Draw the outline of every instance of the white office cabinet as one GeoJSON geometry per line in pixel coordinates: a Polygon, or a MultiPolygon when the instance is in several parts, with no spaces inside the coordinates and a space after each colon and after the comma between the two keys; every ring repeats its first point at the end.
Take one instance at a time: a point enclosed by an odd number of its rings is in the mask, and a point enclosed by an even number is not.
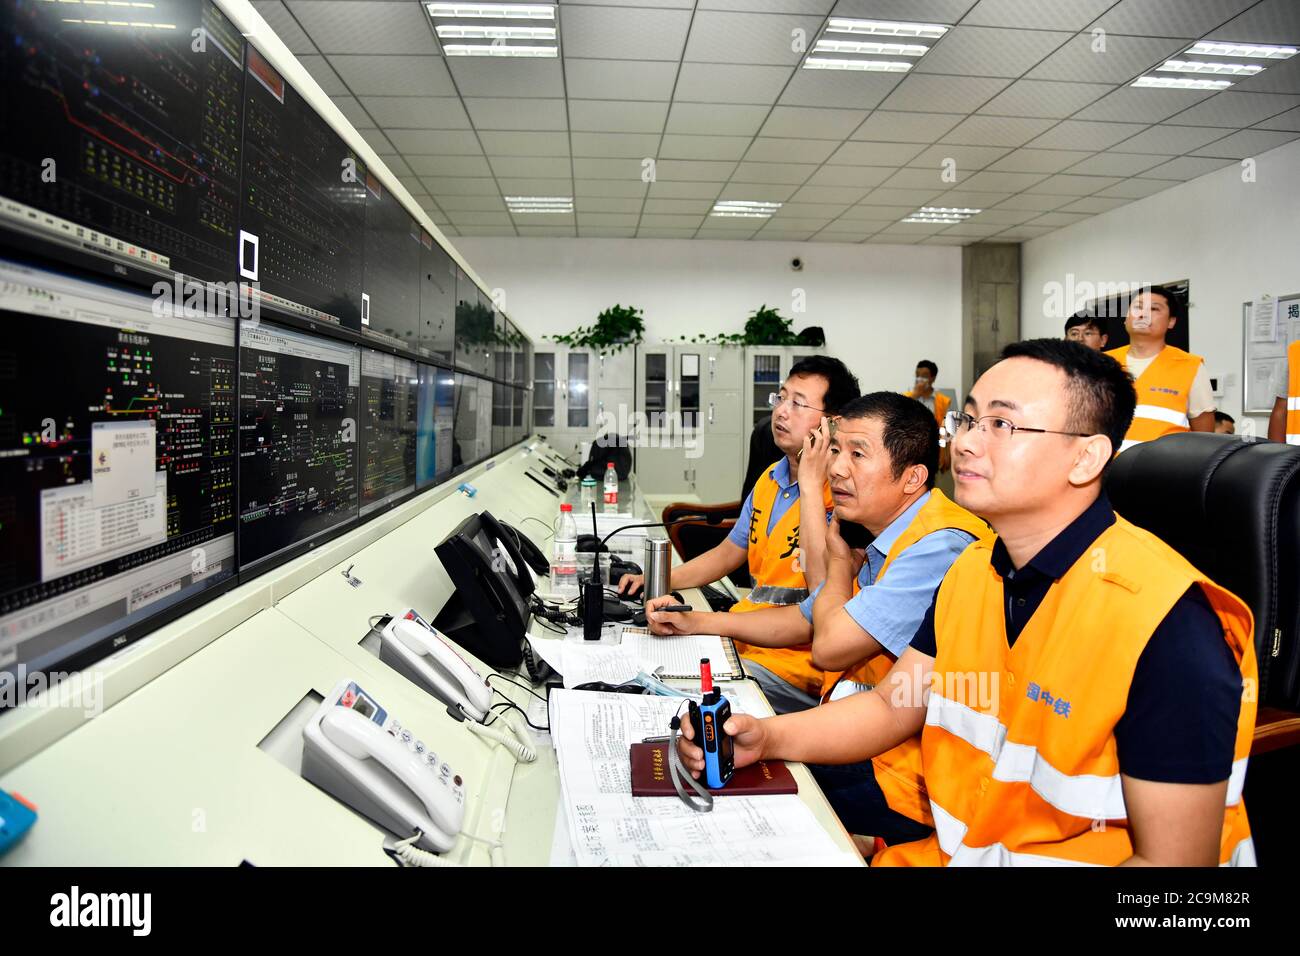
{"type": "Polygon", "coordinates": [[[542,343],[533,353],[533,411],[531,421],[533,429],[546,436],[552,447],[574,460],[583,442],[593,441],[605,432],[624,433],[634,407],[635,348],[629,346],[616,353],[605,354],[589,349],[542,343]]]}
{"type": "Polygon", "coordinates": [[[532,424],[535,430],[547,436],[552,448],[572,458],[582,441],[591,440],[594,421],[591,381],[592,358],[589,351],[580,349],[571,350],[562,345],[536,348],[533,359],[534,401],[532,424]]]}
{"type": "Polygon", "coordinates": [[[637,407],[643,426],[638,435],[636,466],[640,486],[658,494],[691,493],[710,503],[736,499],[744,469],[739,449],[742,429],[740,381],[743,353],[737,348],[703,344],[660,344],[638,348],[637,407]]]}

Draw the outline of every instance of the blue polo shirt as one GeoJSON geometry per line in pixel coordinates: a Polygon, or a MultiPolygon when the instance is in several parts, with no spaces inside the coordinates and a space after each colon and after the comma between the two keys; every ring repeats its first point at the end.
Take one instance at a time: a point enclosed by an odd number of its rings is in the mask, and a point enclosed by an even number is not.
{"type": "MultiPolygon", "coordinates": [[[[1124,713],[1114,730],[1121,773],[1143,780],[1174,783],[1215,783],[1230,777],[1243,687],[1242,674],[1228,645],[1221,624],[1200,587],[1193,585],[1175,604],[1154,631],[1137,662],[1124,713]]],[[[1115,522],[1115,513],[1104,494],[1023,566],[1016,570],[1000,537],[994,544],[990,562],[1003,580],[1005,629],[1008,646],[1013,645],[1056,581],[1089,550],[1098,536],[1115,522]]],[[[932,603],[910,645],[930,657],[936,656],[937,647],[932,603]]]]}
{"type": "MultiPolygon", "coordinates": [[[[768,475],[776,481],[779,489],[766,523],[766,532],[769,536],[776,525],[789,509],[798,503],[800,491],[797,478],[791,478],[789,459],[783,458],[768,470],[768,475]]],[[[750,527],[753,520],[753,491],[745,500],[740,514],[727,539],[736,546],[747,550],[750,546],[750,527]]]]}
{"type": "MultiPolygon", "coordinates": [[[[876,583],[888,554],[900,535],[907,529],[930,497],[928,490],[884,529],[867,548],[864,563],[858,575],[859,591],[845,604],[845,610],[859,626],[896,658],[908,647],[933,600],[936,588],[951,565],[974,539],[972,535],[958,529],[940,529],[925,535],[901,553],[891,565],[888,579],[876,583]]],[[[820,586],[800,604],[800,612],[811,624],[813,603],[820,590],[820,586]]]]}

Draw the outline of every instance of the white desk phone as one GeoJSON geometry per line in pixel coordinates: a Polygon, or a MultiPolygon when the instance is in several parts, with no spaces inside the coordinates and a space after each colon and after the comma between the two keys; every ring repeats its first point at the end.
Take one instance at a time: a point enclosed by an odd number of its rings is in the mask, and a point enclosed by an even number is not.
{"type": "Polygon", "coordinates": [[[392,617],[382,630],[380,642],[380,659],[447,705],[448,714],[465,723],[475,735],[501,744],[522,762],[532,762],[538,756],[527,731],[506,714],[498,719],[511,729],[509,734],[483,723],[489,718],[493,691],[484,679],[453,647],[440,632],[419,615],[414,609],[408,608],[392,617]]]}
{"type": "Polygon", "coordinates": [[[415,843],[426,850],[440,853],[452,850],[462,826],[465,812],[465,787],[462,778],[354,682],[344,678],[332,690],[305,726],[302,771],[305,778],[393,833],[403,837],[421,833],[415,843]]]}

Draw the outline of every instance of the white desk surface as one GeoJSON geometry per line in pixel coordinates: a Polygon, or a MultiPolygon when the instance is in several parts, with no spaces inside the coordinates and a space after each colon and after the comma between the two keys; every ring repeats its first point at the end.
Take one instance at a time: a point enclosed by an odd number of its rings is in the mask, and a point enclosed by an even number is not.
{"type": "MultiPolygon", "coordinates": [[[[509,521],[548,551],[546,536],[557,500],[521,475],[529,460],[515,453],[499,456],[497,468],[476,477],[477,498],[454,494],[421,511],[296,588],[289,589],[267,606],[89,721],[0,775],[0,787],[21,792],[39,806],[40,819],[22,843],[0,861],[4,865],[235,865],[245,859],[257,865],[392,865],[380,847],[384,834],[378,827],[312,785],[257,745],[307,693],[326,694],[344,676],[355,680],[450,762],[468,783],[465,830],[481,838],[501,840],[508,865],[545,865],[550,859],[560,793],[554,750],[543,745],[534,764],[517,764],[505,749],[476,738],[449,717],[443,705],[382,663],[361,643],[372,616],[412,606],[430,618],[451,593],[450,581],[434,553],[433,546],[465,516],[485,509],[509,521]],[[348,567],[363,584],[353,589],[341,572],[348,567]]],[[[805,766],[793,765],[801,796],[840,847],[852,850],[852,843],[805,766]]],[[[490,860],[483,844],[462,837],[450,857],[457,862],[484,866],[490,860]]],[[[527,693],[494,681],[513,700],[526,707],[527,693]]],[[[687,600],[704,604],[699,592],[690,591],[687,600]]]]}

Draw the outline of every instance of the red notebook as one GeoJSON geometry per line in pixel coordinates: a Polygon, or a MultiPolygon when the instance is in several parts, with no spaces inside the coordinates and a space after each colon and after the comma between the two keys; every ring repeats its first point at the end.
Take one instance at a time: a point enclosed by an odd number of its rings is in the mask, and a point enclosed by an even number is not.
{"type": "MultiPolygon", "coordinates": [[[[670,773],[666,742],[632,744],[630,748],[631,778],[633,797],[656,797],[677,796],[670,773]]],[[[783,761],[769,762],[761,761],[736,771],[724,789],[711,791],[714,795],[723,796],[733,795],[739,796],[795,794],[799,789],[787,765],[783,761]]]]}

